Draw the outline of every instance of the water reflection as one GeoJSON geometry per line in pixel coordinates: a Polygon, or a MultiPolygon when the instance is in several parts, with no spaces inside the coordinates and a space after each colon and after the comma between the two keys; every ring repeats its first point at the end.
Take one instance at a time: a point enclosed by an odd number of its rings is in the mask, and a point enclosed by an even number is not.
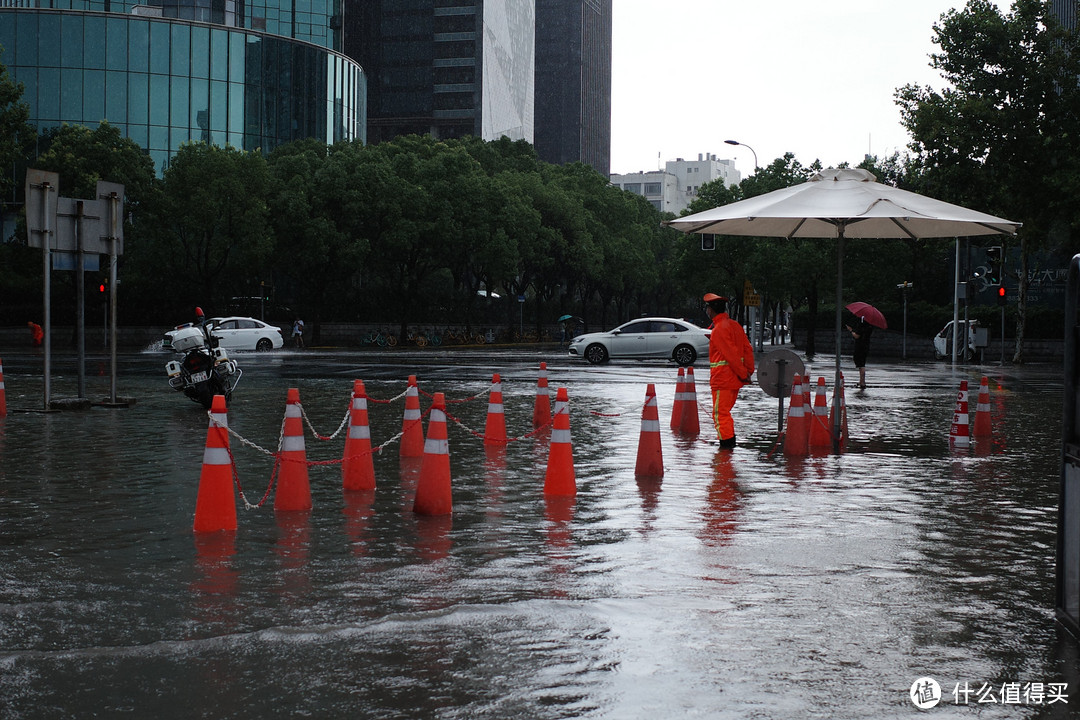
{"type": "MultiPolygon", "coordinates": [[[[671,368],[636,363],[551,369],[570,390],[577,497],[543,496],[549,445],[542,433],[491,451],[452,424],[454,514],[420,518],[411,512],[421,458],[399,458],[395,446],[375,456],[376,490],[344,493],[337,470],[311,473],[312,512],[241,512],[237,533],[193,538],[192,520],[207,420],[200,408],[170,393],[155,365],[124,386],[141,397],[130,411],[7,417],[0,425],[0,705],[11,718],[124,714],[130,708],[161,718],[262,716],[503,718],[810,717],[903,717],[912,713],[907,694],[913,679],[929,674],[943,682],[1076,682],[1076,644],[1052,624],[1058,428],[1045,417],[1061,390],[1041,384],[998,394],[990,452],[949,453],[947,440],[956,376],[935,366],[874,370],[883,383],[850,397],[851,453],[813,458],[773,456],[776,404],[749,388],[736,408],[741,447],[722,453],[706,438],[678,438],[663,425],[664,482],[634,477],[638,418],[590,417],[581,408],[639,407],[642,389],[671,368]]],[[[320,429],[340,416],[353,376],[386,376],[366,383],[373,397],[395,397],[404,386],[403,373],[420,370],[433,388],[460,399],[486,384],[493,370],[487,351],[474,365],[404,367],[331,356],[317,377],[286,355],[246,358],[244,385],[230,408],[230,427],[265,447],[279,436],[283,387],[299,387],[307,411],[320,429]]],[[[530,427],[535,361],[503,372],[507,428],[530,427]]],[[[239,476],[259,494],[273,471],[268,457],[234,441],[239,476]]],[[[370,409],[371,436],[380,442],[401,432],[403,399],[370,409]]],[[[464,426],[483,427],[483,399],[453,407],[464,426]]],[[[1036,708],[996,706],[983,715],[1038,717],[1036,708]]],[[[341,457],[342,445],[312,446],[312,458],[341,457]]]]}

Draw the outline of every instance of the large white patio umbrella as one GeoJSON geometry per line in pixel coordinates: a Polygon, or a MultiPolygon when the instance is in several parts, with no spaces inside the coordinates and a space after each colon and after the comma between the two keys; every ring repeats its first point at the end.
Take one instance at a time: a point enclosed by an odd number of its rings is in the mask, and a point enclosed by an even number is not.
{"type": "Polygon", "coordinates": [[[1014,234],[1021,224],[879,183],[874,175],[867,170],[829,168],[814,175],[808,182],[669,221],[667,225],[687,233],[790,238],[836,238],[838,242],[835,333],[836,363],[834,394],[834,451],[839,449],[840,426],[839,395],[835,390],[841,382],[840,363],[844,238],[924,238],[1014,234]]]}

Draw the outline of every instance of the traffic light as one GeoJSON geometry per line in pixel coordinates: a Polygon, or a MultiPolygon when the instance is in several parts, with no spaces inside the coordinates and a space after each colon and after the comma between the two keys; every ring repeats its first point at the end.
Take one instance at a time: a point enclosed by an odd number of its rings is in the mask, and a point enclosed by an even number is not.
{"type": "Polygon", "coordinates": [[[98,289],[100,294],[102,294],[106,293],[108,288],[107,286],[107,282],[103,281],[99,285],[98,289]]]}
{"type": "Polygon", "coordinates": [[[1003,246],[993,246],[986,249],[987,263],[989,267],[988,271],[987,280],[988,285],[993,286],[1001,286],[1001,275],[1003,255],[1002,254],[1003,246]]]}
{"type": "Polygon", "coordinates": [[[711,234],[701,234],[701,247],[703,251],[708,251],[715,250],[716,247],[715,242],[715,235],[711,234]]]}
{"type": "Polygon", "coordinates": [[[999,286],[997,294],[997,305],[1003,307],[1007,305],[1007,289],[1003,286],[999,286]]]}

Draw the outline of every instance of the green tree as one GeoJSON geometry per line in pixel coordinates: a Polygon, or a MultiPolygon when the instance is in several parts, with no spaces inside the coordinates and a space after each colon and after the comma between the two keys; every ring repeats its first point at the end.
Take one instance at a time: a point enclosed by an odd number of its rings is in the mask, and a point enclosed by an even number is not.
{"type": "Polygon", "coordinates": [[[1062,29],[1047,3],[1036,0],[1017,0],[1006,15],[990,0],[970,0],[963,9],[946,12],[934,27],[934,41],[941,50],[931,56],[931,64],[951,87],[941,91],[909,84],[896,92],[904,126],[909,130],[924,189],[928,194],[1025,223],[1018,235],[1021,250],[1015,362],[1022,362],[1030,252],[1037,248],[1076,248],[1075,234],[1080,212],[1080,43],[1076,32],[1062,29]]]}
{"type": "Polygon", "coordinates": [[[208,313],[222,312],[231,298],[249,287],[274,250],[267,201],[270,189],[270,176],[265,158],[259,152],[248,152],[193,142],[184,144],[171,161],[162,178],[162,192],[150,209],[145,252],[140,253],[140,262],[155,270],[161,297],[172,304],[171,311],[189,314],[194,305],[206,306],[208,313]]]}
{"type": "Polygon", "coordinates": [[[5,201],[13,199],[12,192],[22,183],[22,174],[18,169],[24,169],[24,164],[32,148],[37,135],[35,129],[29,122],[30,111],[29,106],[22,98],[24,91],[23,84],[14,81],[4,64],[0,61],[0,168],[5,168],[0,174],[0,195],[5,201]]]}

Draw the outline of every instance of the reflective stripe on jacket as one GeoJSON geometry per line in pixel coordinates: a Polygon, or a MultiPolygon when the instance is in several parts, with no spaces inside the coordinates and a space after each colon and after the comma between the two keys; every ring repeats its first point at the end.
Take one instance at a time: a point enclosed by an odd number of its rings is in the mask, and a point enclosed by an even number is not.
{"type": "Polygon", "coordinates": [[[742,327],[735,321],[730,319],[726,313],[720,313],[714,316],[709,346],[710,366],[710,387],[714,389],[739,389],[745,384],[749,383],[755,367],[752,347],[742,327]]]}

